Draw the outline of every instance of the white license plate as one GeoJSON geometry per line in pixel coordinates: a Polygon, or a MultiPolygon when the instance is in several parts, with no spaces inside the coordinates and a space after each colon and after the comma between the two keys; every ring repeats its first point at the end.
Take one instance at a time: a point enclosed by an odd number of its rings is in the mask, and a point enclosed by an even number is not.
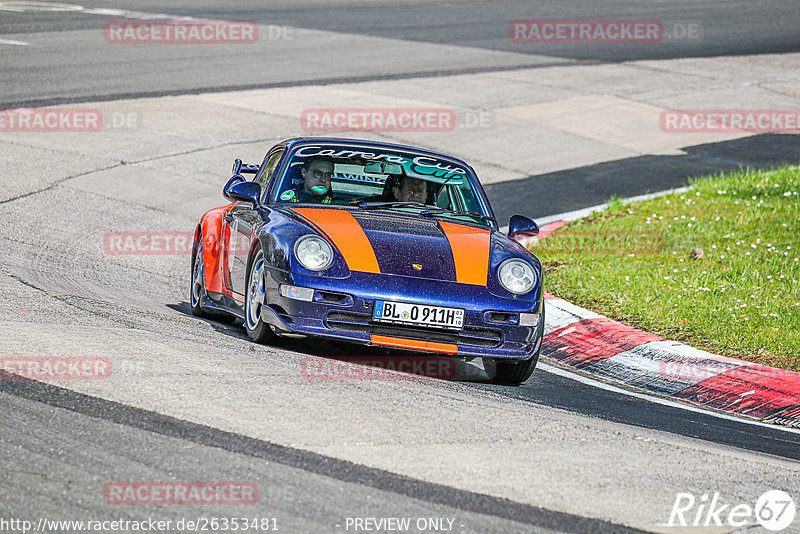
{"type": "Polygon", "coordinates": [[[464,309],[400,302],[376,300],[373,315],[373,319],[377,321],[418,325],[433,326],[454,329],[463,329],[464,309]]]}

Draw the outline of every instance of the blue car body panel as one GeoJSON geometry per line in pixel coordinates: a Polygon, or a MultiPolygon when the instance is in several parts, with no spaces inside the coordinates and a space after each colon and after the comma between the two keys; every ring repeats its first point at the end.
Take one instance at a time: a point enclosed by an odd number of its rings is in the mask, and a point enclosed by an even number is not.
{"type": "MultiPolygon", "coordinates": [[[[433,352],[447,352],[457,356],[526,360],[538,353],[544,325],[520,326],[518,314],[541,314],[543,310],[542,265],[537,256],[499,231],[496,223],[481,223],[386,210],[361,210],[356,206],[313,206],[314,210],[324,209],[338,221],[348,221],[347,231],[366,238],[362,257],[349,248],[342,252],[343,240],[337,235],[344,223],[328,224],[308,214],[322,213],[296,206],[268,202],[279,179],[272,180],[262,195],[262,205],[254,208],[239,202],[228,206],[225,219],[230,227],[218,229],[219,258],[226,258],[223,269],[230,291],[207,291],[200,302],[203,307],[243,317],[245,280],[236,278],[246,275],[255,252],[262,251],[266,262],[266,303],[260,316],[276,333],[318,336],[357,343],[375,344],[376,337],[433,343],[433,352]],[[463,328],[453,329],[376,321],[373,316],[377,299],[465,309],[463,328]],[[306,270],[294,256],[294,244],[299,238],[312,233],[328,241],[335,255],[331,268],[321,272],[306,270]],[[507,291],[497,279],[498,266],[511,257],[528,262],[538,278],[531,292],[520,296],[507,291]],[[279,289],[282,284],[314,289],[311,301],[283,297],[279,289]],[[373,254],[378,266],[370,272],[347,267],[373,254]],[[471,259],[463,243],[476,243],[475,261],[486,265],[466,265],[471,259]],[[487,273],[483,283],[475,283],[475,273],[487,273]],[[237,238],[236,250],[231,250],[232,238],[237,238]],[[454,234],[467,236],[455,242],[454,234]],[[469,276],[470,283],[459,282],[469,276]]],[[[336,144],[412,151],[455,162],[467,169],[485,215],[493,213],[472,168],[462,161],[442,154],[385,143],[317,138],[288,140],[279,145],[286,149],[276,168],[275,177],[287,171],[288,156],[296,146],[336,144]]]]}

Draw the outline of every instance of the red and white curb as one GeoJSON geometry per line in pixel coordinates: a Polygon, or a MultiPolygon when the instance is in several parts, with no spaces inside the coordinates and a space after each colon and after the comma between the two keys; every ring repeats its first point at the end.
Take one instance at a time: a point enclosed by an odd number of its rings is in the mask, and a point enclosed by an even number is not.
{"type": "MultiPolygon", "coordinates": [[[[545,335],[541,355],[569,367],[609,380],[676,400],[769,423],[800,428],[800,373],[779,369],[713,354],[633,328],[550,295],[546,294],[546,314],[545,335]]],[[[542,228],[537,241],[564,225],[566,221],[555,221],[542,228]]]]}

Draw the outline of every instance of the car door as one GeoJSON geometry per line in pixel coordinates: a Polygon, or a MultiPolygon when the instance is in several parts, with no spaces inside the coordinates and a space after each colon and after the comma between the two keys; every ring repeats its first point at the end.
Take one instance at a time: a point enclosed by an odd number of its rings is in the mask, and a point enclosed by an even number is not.
{"type": "MultiPolygon", "coordinates": [[[[231,292],[244,296],[245,291],[245,281],[247,273],[248,259],[253,231],[257,226],[261,216],[248,202],[238,202],[229,212],[226,216],[226,220],[229,227],[229,238],[227,260],[228,271],[231,292]]],[[[282,147],[267,155],[259,171],[254,178],[264,192],[271,178],[284,151],[282,147]]]]}

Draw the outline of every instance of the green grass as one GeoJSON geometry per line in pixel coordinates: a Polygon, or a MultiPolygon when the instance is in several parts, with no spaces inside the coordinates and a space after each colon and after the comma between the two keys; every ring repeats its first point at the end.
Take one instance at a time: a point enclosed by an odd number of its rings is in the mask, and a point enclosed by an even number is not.
{"type": "Polygon", "coordinates": [[[800,190],[800,167],[795,166],[769,171],[747,171],[692,180],[690,192],[665,196],[646,202],[625,205],[616,198],[605,212],[568,224],[532,247],[545,266],[545,288],[555,295],[630,325],[716,353],[800,372],[800,190]],[[691,260],[692,249],[702,249],[703,257],[691,260]]]}

